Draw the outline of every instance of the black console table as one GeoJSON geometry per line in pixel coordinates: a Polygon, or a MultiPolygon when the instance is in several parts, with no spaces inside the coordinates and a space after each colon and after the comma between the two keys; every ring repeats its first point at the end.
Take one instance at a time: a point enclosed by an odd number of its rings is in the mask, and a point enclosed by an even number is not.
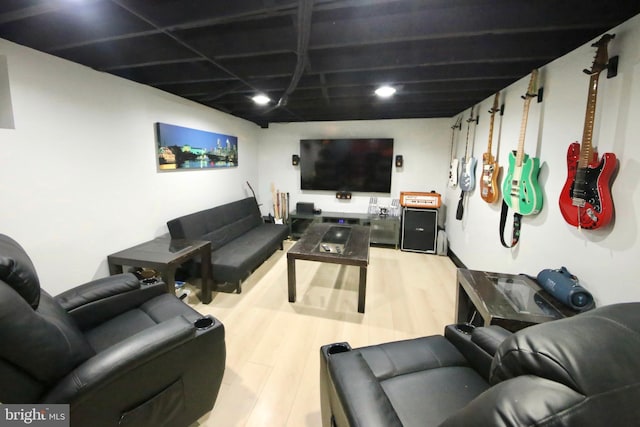
{"type": "Polygon", "coordinates": [[[324,212],[321,214],[298,214],[295,210],[289,214],[290,235],[292,239],[299,239],[311,224],[318,223],[329,223],[353,225],[361,225],[370,227],[370,244],[393,245],[397,250],[400,239],[400,218],[396,216],[384,216],[368,214],[332,212],[324,212]]]}
{"type": "Polygon", "coordinates": [[[536,281],[527,276],[488,272],[463,269],[457,269],[456,319],[458,323],[471,323],[477,326],[499,325],[510,331],[516,331],[531,325],[572,316],[578,313],[562,304],[538,285],[536,281]]]}

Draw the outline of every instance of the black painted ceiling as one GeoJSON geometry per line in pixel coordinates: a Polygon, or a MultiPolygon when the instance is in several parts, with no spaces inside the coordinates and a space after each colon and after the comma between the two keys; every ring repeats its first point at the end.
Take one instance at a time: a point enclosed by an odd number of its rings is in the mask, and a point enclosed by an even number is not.
{"type": "Polygon", "coordinates": [[[534,0],[120,0],[0,0],[0,37],[109,73],[149,85],[262,125],[276,122],[451,117],[528,74],[532,70],[563,55],[640,12],[640,1],[534,0]],[[381,100],[373,94],[374,88],[386,82],[399,90],[391,99],[381,100]],[[250,98],[261,91],[272,99],[270,105],[259,107],[250,98]]]}

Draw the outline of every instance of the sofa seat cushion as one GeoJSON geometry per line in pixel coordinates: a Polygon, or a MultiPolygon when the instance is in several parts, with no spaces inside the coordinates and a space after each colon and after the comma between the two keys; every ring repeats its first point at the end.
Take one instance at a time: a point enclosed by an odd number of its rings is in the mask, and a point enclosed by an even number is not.
{"type": "Polygon", "coordinates": [[[386,380],[381,383],[383,389],[393,408],[404,427],[421,426],[437,426],[453,414],[463,408],[476,397],[488,388],[487,382],[472,368],[455,366],[427,370],[399,376],[386,380]]]}
{"type": "Polygon", "coordinates": [[[414,426],[437,425],[464,406],[488,388],[488,383],[469,366],[460,352],[442,336],[432,336],[383,344],[331,355],[328,361],[328,367],[334,392],[339,398],[341,409],[336,415],[340,424],[371,426],[414,426]]]}
{"type": "Polygon", "coordinates": [[[212,252],[211,258],[214,282],[237,282],[245,279],[255,267],[259,265],[281,246],[282,242],[288,236],[288,229],[287,225],[260,224],[216,250],[212,252]]]}

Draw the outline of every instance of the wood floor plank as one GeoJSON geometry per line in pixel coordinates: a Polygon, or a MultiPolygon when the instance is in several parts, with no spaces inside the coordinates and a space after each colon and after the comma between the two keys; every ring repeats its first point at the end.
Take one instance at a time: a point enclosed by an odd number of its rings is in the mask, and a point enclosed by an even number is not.
{"type": "Polygon", "coordinates": [[[445,325],[454,322],[454,313],[456,268],[449,258],[377,247],[370,248],[365,314],[357,313],[358,269],[355,267],[296,260],[297,282],[297,302],[289,303],[287,299],[286,250],[294,243],[287,241],[284,251],[277,251],[243,283],[241,294],[214,293],[213,301],[206,306],[191,298],[194,308],[202,313],[214,315],[226,325],[227,365],[221,390],[213,410],[192,426],[223,426],[320,427],[319,368],[320,346],[334,342],[347,341],[354,347],[441,333],[445,325]]]}

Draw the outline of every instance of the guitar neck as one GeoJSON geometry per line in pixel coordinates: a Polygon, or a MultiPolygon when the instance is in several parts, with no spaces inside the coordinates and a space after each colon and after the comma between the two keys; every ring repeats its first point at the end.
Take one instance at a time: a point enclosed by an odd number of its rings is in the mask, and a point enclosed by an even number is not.
{"type": "Polygon", "coordinates": [[[580,152],[580,156],[578,164],[578,168],[586,168],[589,164],[592,158],[593,152],[593,148],[592,144],[596,105],[598,84],[599,78],[599,73],[593,73],[590,78],[589,90],[585,116],[585,121],[580,152]]]}
{"type": "Polygon", "coordinates": [[[491,154],[492,150],[492,143],[493,137],[494,123],[495,111],[492,110],[491,116],[490,116],[489,137],[487,149],[487,153],[491,154]]]}
{"type": "Polygon", "coordinates": [[[468,124],[466,137],[465,154],[465,160],[467,160],[469,156],[468,152],[469,142],[470,124],[470,123],[472,119],[472,114],[471,117],[467,122],[468,124]]]}
{"type": "Polygon", "coordinates": [[[492,108],[490,111],[491,115],[490,116],[489,137],[487,151],[488,154],[491,154],[492,150],[492,142],[493,138],[494,122],[495,114],[498,110],[498,104],[500,92],[497,92],[494,98],[494,103],[492,108]]]}
{"type": "Polygon", "coordinates": [[[526,129],[527,127],[528,115],[531,99],[536,96],[537,79],[538,71],[539,70],[535,69],[531,72],[531,75],[527,91],[523,98],[525,99],[520,133],[515,165],[517,167],[522,167],[524,159],[524,148],[526,129]]]}
{"type": "Polygon", "coordinates": [[[454,158],[454,154],[455,132],[456,126],[455,124],[452,128],[451,148],[451,151],[450,156],[452,162],[454,158]]]}
{"type": "Polygon", "coordinates": [[[528,114],[531,100],[532,96],[528,93],[525,98],[523,113],[520,132],[519,141],[516,156],[516,166],[521,167],[523,163],[524,157],[524,147],[525,137],[528,119],[528,114]]]}

